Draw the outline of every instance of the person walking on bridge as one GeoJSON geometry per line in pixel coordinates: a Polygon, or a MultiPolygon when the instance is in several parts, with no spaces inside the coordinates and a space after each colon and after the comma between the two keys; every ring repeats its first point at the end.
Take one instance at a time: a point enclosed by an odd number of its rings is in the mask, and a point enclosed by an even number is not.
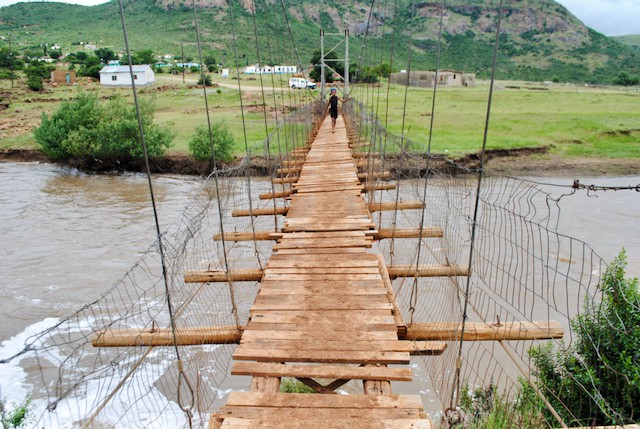
{"type": "Polygon", "coordinates": [[[338,98],[336,88],[332,88],[330,91],[330,97],[328,102],[326,111],[328,111],[331,117],[332,125],[332,133],[336,133],[335,132],[336,121],[338,116],[338,101],[344,104],[349,99],[342,99],[338,98]]]}

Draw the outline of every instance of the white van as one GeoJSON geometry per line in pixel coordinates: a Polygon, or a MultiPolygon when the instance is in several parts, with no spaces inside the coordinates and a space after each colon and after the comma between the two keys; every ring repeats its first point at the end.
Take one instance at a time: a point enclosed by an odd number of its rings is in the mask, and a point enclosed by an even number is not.
{"type": "Polygon", "coordinates": [[[292,88],[307,88],[316,89],[316,84],[307,80],[303,78],[300,78],[294,77],[289,79],[289,86],[292,88]]]}

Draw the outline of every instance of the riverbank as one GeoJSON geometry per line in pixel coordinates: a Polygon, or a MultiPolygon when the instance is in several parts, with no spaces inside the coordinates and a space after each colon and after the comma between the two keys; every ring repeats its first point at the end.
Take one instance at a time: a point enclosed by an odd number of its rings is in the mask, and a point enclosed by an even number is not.
{"type": "MultiPolygon", "coordinates": [[[[504,150],[488,150],[487,155],[486,170],[489,174],[512,176],[553,176],[557,177],[586,176],[619,176],[639,174],[640,168],[639,161],[635,159],[583,158],[568,158],[555,155],[547,147],[533,149],[529,148],[504,150]]],[[[161,174],[206,175],[210,170],[208,162],[198,161],[187,155],[169,155],[151,160],[152,172],[161,174]]],[[[401,160],[397,154],[387,155],[384,168],[391,171],[394,177],[413,178],[425,175],[426,161],[420,153],[401,160]]],[[[138,172],[144,171],[143,161],[137,161],[126,164],[120,163],[105,163],[98,160],[86,163],[66,163],[61,165],[89,172],[101,173],[138,172]]],[[[27,162],[54,163],[38,149],[26,148],[28,149],[0,149],[0,162],[27,162]]],[[[266,176],[269,170],[267,160],[263,157],[253,157],[251,171],[252,176],[266,176]]],[[[476,153],[450,160],[470,170],[477,169],[480,156],[476,153]]],[[[237,158],[232,162],[223,166],[227,167],[235,167],[241,162],[241,158],[237,158]]]]}

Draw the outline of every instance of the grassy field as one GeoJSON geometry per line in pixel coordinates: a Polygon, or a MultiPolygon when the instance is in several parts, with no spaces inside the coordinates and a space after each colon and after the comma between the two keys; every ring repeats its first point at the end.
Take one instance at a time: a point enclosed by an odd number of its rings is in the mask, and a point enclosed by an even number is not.
{"type": "MultiPolygon", "coordinates": [[[[640,94],[637,89],[597,88],[559,84],[545,85],[520,82],[498,82],[494,97],[488,143],[489,149],[551,146],[551,153],[568,158],[640,158],[640,94]]],[[[480,151],[487,105],[488,83],[481,80],[475,88],[440,88],[437,94],[432,145],[433,152],[457,156],[480,151]]],[[[141,88],[141,96],[154,98],[156,109],[156,122],[169,127],[177,135],[169,154],[186,154],[188,141],[196,127],[207,123],[202,89],[193,87],[198,75],[187,75],[186,86],[182,82],[182,77],[159,74],[156,88],[141,88]]],[[[242,79],[244,115],[244,128],[236,80],[217,77],[213,80],[221,86],[208,89],[208,100],[213,121],[225,121],[236,138],[236,154],[244,153],[245,139],[250,147],[263,141],[266,134],[259,77],[242,79]]],[[[3,98],[10,101],[10,107],[3,112],[3,123],[0,127],[0,148],[36,147],[31,128],[39,124],[41,114],[54,112],[61,101],[73,98],[79,89],[75,87],[48,87],[46,93],[33,93],[21,86],[11,89],[9,81],[0,81],[3,98]]],[[[356,98],[374,100],[380,99],[379,108],[382,123],[388,123],[389,130],[398,135],[402,134],[402,115],[406,115],[404,135],[413,141],[415,150],[422,151],[427,145],[433,89],[409,88],[406,111],[403,107],[404,87],[392,85],[389,92],[388,118],[385,118],[387,95],[385,82],[378,87],[360,86],[353,90],[356,98]]],[[[265,95],[267,106],[267,129],[272,129],[275,123],[274,100],[280,105],[298,105],[311,101],[316,93],[288,89],[285,78],[265,76],[262,84],[268,89],[265,95]]],[[[82,91],[96,91],[103,98],[117,93],[131,99],[131,90],[100,88],[96,83],[82,83],[82,91]]]]}

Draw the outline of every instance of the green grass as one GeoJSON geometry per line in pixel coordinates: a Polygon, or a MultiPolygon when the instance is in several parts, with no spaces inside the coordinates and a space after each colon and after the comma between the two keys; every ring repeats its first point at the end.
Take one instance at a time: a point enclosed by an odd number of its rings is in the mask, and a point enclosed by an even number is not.
{"type": "MultiPolygon", "coordinates": [[[[637,108],[640,98],[637,89],[599,88],[558,84],[537,87],[547,90],[530,90],[536,85],[523,82],[498,82],[494,97],[487,145],[489,149],[552,146],[551,153],[568,158],[640,158],[640,115],[637,108]],[[507,89],[517,86],[521,89],[507,89]]],[[[440,88],[437,94],[432,147],[433,153],[445,153],[454,157],[479,151],[481,147],[488,94],[488,83],[480,80],[475,88],[440,88]]],[[[184,87],[181,76],[157,74],[158,85],[169,89],[162,91],[152,88],[141,88],[141,97],[153,97],[157,109],[155,118],[159,124],[167,126],[177,134],[169,154],[186,154],[188,142],[197,126],[206,125],[206,114],[202,89],[184,87]]],[[[31,125],[37,125],[42,112],[50,115],[60,103],[37,100],[48,99],[66,100],[74,97],[77,91],[75,87],[48,88],[45,93],[39,95],[18,87],[11,90],[9,81],[0,81],[0,90],[11,93],[11,105],[3,114],[5,121],[19,121],[24,131],[16,135],[0,129],[0,148],[35,147],[35,142],[29,130],[31,125]]],[[[223,79],[214,74],[214,82],[224,86],[207,89],[212,122],[225,121],[235,137],[234,154],[244,154],[245,140],[236,79],[223,79]]],[[[428,141],[432,94],[432,89],[410,88],[406,112],[405,135],[415,143],[414,150],[423,151],[428,141]]],[[[245,76],[242,80],[247,145],[251,147],[259,146],[266,136],[264,117],[256,108],[262,101],[262,92],[249,90],[260,88],[260,79],[251,80],[245,76]]],[[[263,76],[266,89],[274,87],[277,104],[298,105],[311,101],[317,94],[299,90],[291,91],[286,86],[288,77],[278,76],[272,84],[271,76],[263,76]]],[[[402,133],[404,87],[392,85],[389,94],[389,130],[398,135],[402,133]]],[[[83,85],[85,91],[96,91],[104,98],[118,92],[131,101],[131,90],[102,88],[95,84],[83,85]]],[[[378,88],[355,86],[354,97],[361,99],[378,97],[378,88]]],[[[379,87],[381,123],[385,124],[386,81],[379,87]]],[[[268,109],[268,132],[275,127],[275,114],[268,109]]],[[[265,96],[268,107],[274,104],[274,91],[267,90],[265,96]]],[[[187,74],[187,84],[196,82],[197,74],[187,74]]]]}
{"type": "MultiPolygon", "coordinates": [[[[609,158],[640,157],[638,101],[640,103],[640,94],[614,89],[590,88],[577,86],[553,85],[544,90],[524,89],[533,85],[524,83],[498,82],[493,101],[487,145],[489,149],[505,149],[554,145],[551,152],[568,156],[605,157],[609,158]],[[520,89],[506,89],[507,86],[520,86],[520,89]],[[622,130],[630,135],[618,134],[622,130]]],[[[488,87],[486,82],[479,82],[478,87],[465,89],[442,88],[437,93],[432,144],[432,151],[456,156],[481,150],[487,105],[488,87]]],[[[428,143],[432,95],[432,89],[411,88],[408,97],[406,112],[405,136],[414,141],[420,148],[428,143]]],[[[404,88],[392,85],[389,98],[389,129],[398,135],[402,132],[402,123],[404,88]]],[[[381,98],[387,98],[384,84],[381,98]]]]}

